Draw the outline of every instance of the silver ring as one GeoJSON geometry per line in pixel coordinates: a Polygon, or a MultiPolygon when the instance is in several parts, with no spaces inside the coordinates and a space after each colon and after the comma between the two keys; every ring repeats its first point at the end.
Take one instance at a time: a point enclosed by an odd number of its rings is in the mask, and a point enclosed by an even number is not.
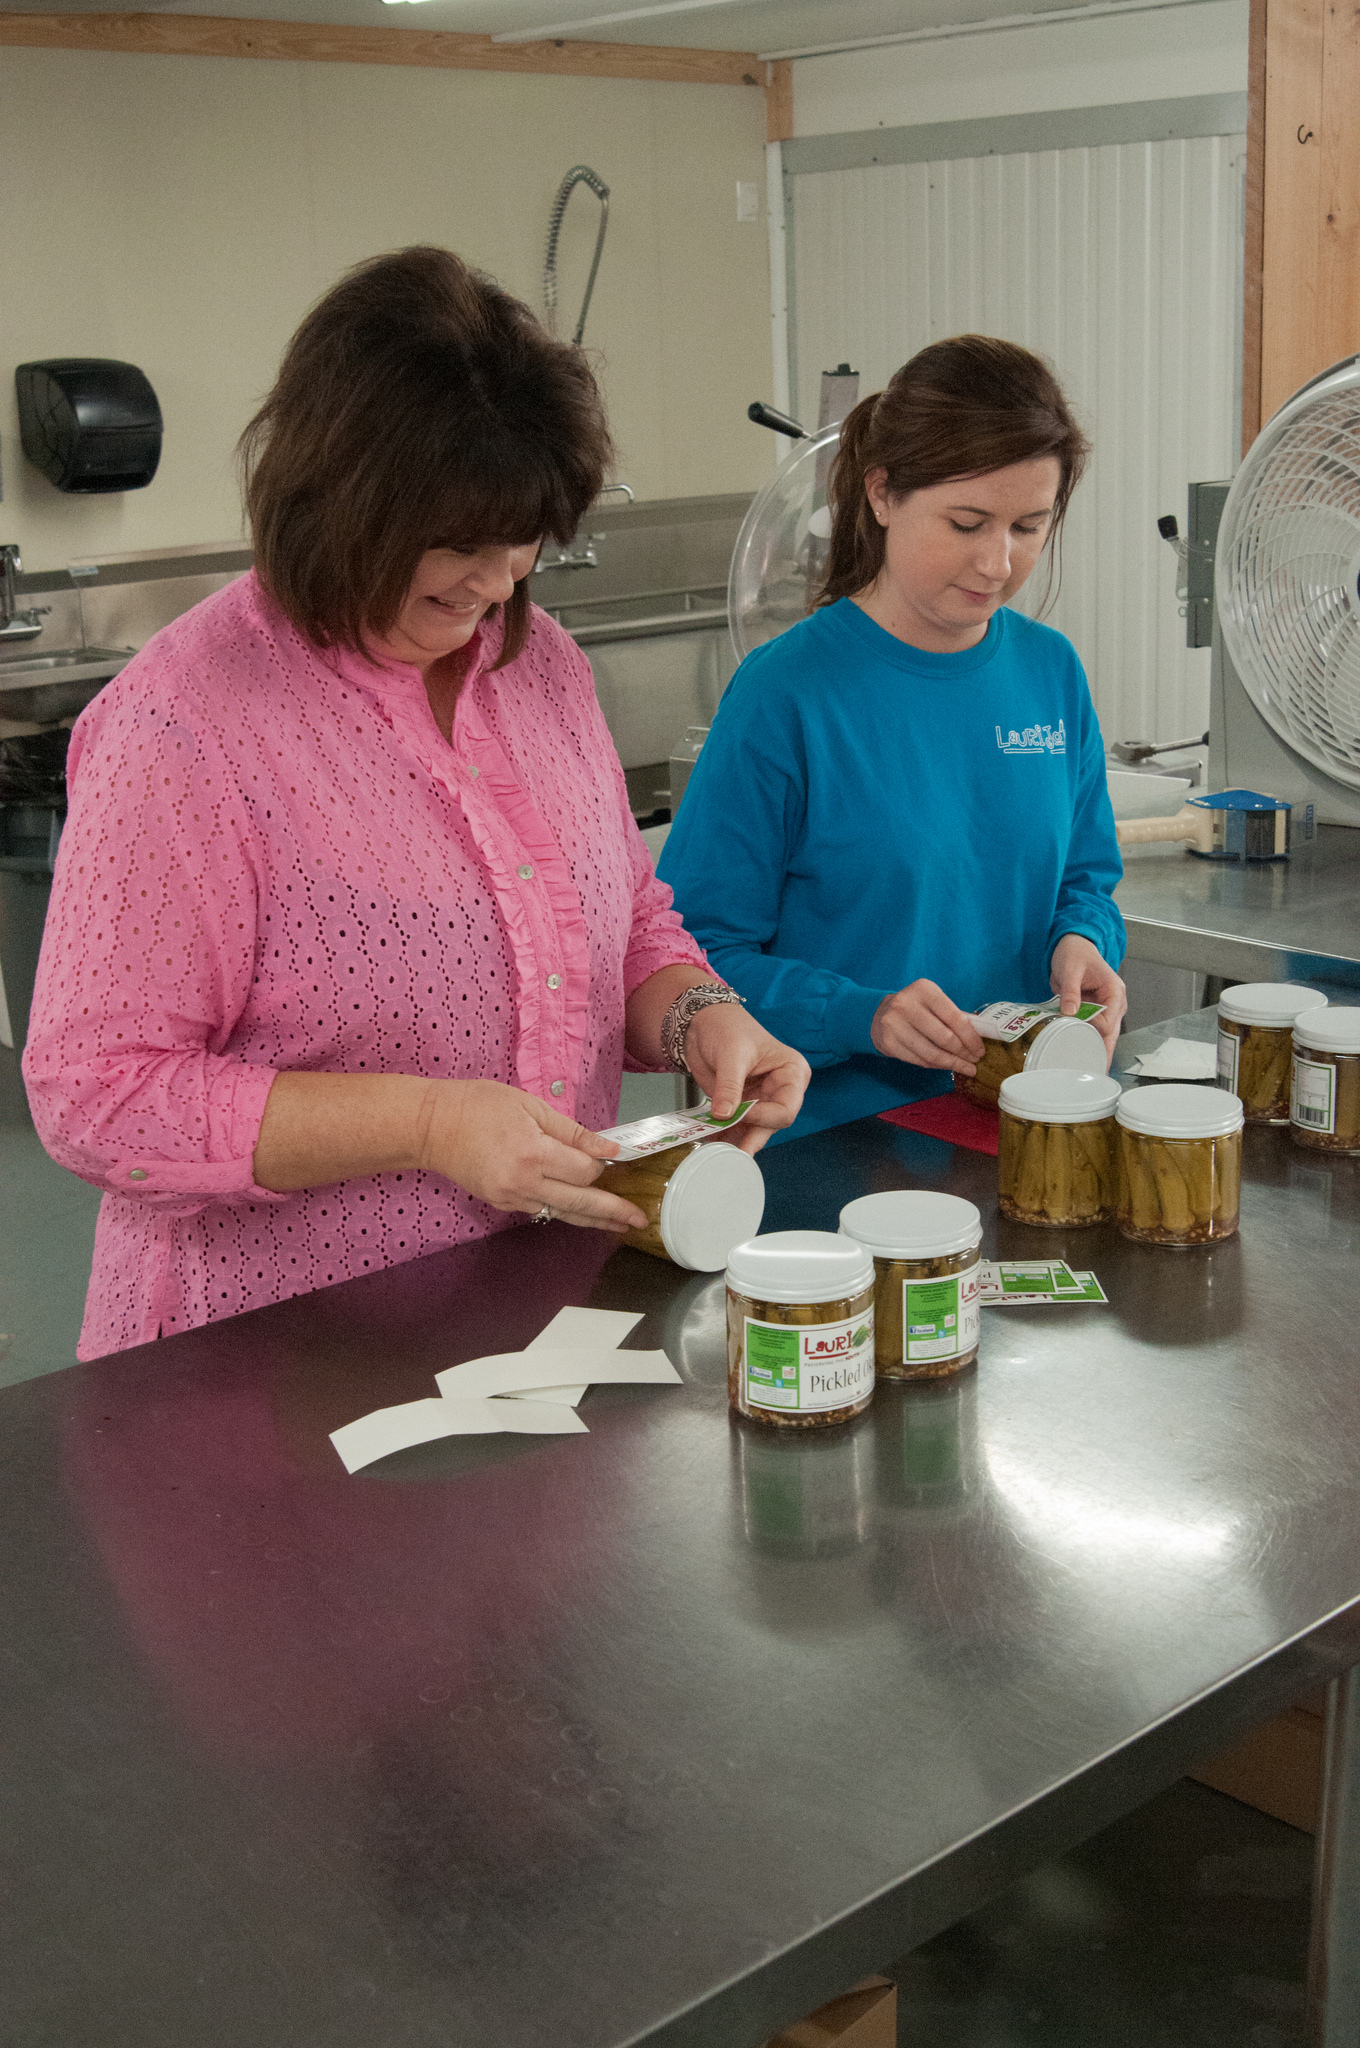
{"type": "Polygon", "coordinates": [[[554,1220],[554,1213],[550,1206],[545,1204],[531,1219],[536,1224],[546,1223],[554,1220]]]}

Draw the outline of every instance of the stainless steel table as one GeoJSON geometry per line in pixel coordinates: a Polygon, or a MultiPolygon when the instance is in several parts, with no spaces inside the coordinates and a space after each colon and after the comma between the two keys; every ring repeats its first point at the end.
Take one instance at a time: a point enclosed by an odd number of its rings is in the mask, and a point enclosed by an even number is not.
{"type": "Polygon", "coordinates": [[[1280,1132],[1249,1133],[1242,1239],[1210,1250],[1156,1253],[1103,1230],[1049,1236],[993,1220],[994,1163],[873,1120],[768,1152],[769,1226],[832,1226],[846,1197],[904,1183],[944,1187],[977,1199],[1001,1255],[1064,1250],[1103,1278],[1110,1307],[986,1311],[979,1371],[944,1389],[883,1390],[862,1423],[817,1441],[732,1425],[726,1405],[721,1280],[686,1276],[592,1234],[529,1228],[0,1393],[0,1850],[9,1865],[0,1922],[0,2036],[13,2048],[617,2048],[747,2048],[1171,1782],[1195,1758],[1360,1659],[1359,1172],[1292,1152],[1280,1132]],[[647,1309],[632,1342],[667,1345],[684,1388],[594,1390],[587,1438],[452,1440],[346,1478],[326,1432],[377,1405],[427,1394],[439,1365],[524,1342],[565,1301],[647,1309]]]}
{"type": "Polygon", "coordinates": [[[1287,862],[1251,866],[1203,861],[1178,849],[1164,853],[1132,855],[1115,896],[1127,924],[1129,958],[1236,980],[1320,980],[1360,990],[1360,829],[1321,827],[1313,843],[1300,845],[1287,862]]]}

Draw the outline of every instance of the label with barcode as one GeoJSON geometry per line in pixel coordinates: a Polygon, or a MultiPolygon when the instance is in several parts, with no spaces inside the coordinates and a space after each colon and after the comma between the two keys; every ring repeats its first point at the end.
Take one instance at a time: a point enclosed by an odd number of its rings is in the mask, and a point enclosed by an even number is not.
{"type": "Polygon", "coordinates": [[[1291,1121],[1301,1128],[1331,1135],[1335,1130],[1335,1069],[1332,1065],[1306,1060],[1296,1052],[1293,1059],[1291,1098],[1291,1121]]]}
{"type": "Polygon", "coordinates": [[[1241,1042],[1236,1035],[1226,1032],[1220,1026],[1217,1042],[1217,1086],[1233,1094],[1237,1093],[1239,1047],[1241,1042]]]}

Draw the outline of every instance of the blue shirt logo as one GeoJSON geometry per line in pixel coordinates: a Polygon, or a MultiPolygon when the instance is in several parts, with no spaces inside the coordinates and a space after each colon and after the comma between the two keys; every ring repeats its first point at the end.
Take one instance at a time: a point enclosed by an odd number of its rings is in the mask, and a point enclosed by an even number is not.
{"type": "Polygon", "coordinates": [[[1029,756],[1064,755],[1066,750],[1065,726],[1061,718],[1056,727],[1046,724],[1026,727],[1021,731],[1012,728],[1004,735],[999,725],[995,729],[998,748],[1007,756],[1029,756]]]}

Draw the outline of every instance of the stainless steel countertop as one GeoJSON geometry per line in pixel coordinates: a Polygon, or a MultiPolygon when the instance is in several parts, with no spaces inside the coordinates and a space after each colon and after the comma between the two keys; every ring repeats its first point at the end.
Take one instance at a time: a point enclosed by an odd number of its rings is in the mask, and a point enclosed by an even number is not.
{"type": "Polygon", "coordinates": [[[1131,858],[1115,896],[1128,928],[1128,957],[1236,980],[1323,980],[1360,989],[1360,829],[1321,826],[1313,843],[1300,845],[1286,862],[1247,866],[1201,860],[1179,849],[1131,858]]]}
{"type": "Polygon", "coordinates": [[[628,2048],[747,2048],[1149,1795],[1248,1724],[1360,1658],[1360,1373],[1360,1162],[1294,1152],[1280,1131],[1248,1132],[1241,1240],[1178,1253],[1130,1245],[1110,1229],[1039,1233],[994,1218],[995,1162],[871,1119],[766,1152],[767,1227],[831,1227],[848,1197],[899,1184],[946,1188],[980,1203],[991,1253],[1062,1253],[1102,1277],[1109,1307],[985,1310],[980,1368],[952,1387],[884,1390],[858,1425],[798,1440],[728,1420],[721,1285],[565,1227],[525,1228],[0,1393],[1,1833],[7,1860],[0,2036],[72,2048],[628,2048]],[[565,1300],[648,1310],[631,1343],[667,1346],[685,1387],[592,1390],[586,1438],[447,1440],[346,1478],[326,1432],[376,1406],[428,1395],[439,1366],[526,1342],[565,1300]]]}

